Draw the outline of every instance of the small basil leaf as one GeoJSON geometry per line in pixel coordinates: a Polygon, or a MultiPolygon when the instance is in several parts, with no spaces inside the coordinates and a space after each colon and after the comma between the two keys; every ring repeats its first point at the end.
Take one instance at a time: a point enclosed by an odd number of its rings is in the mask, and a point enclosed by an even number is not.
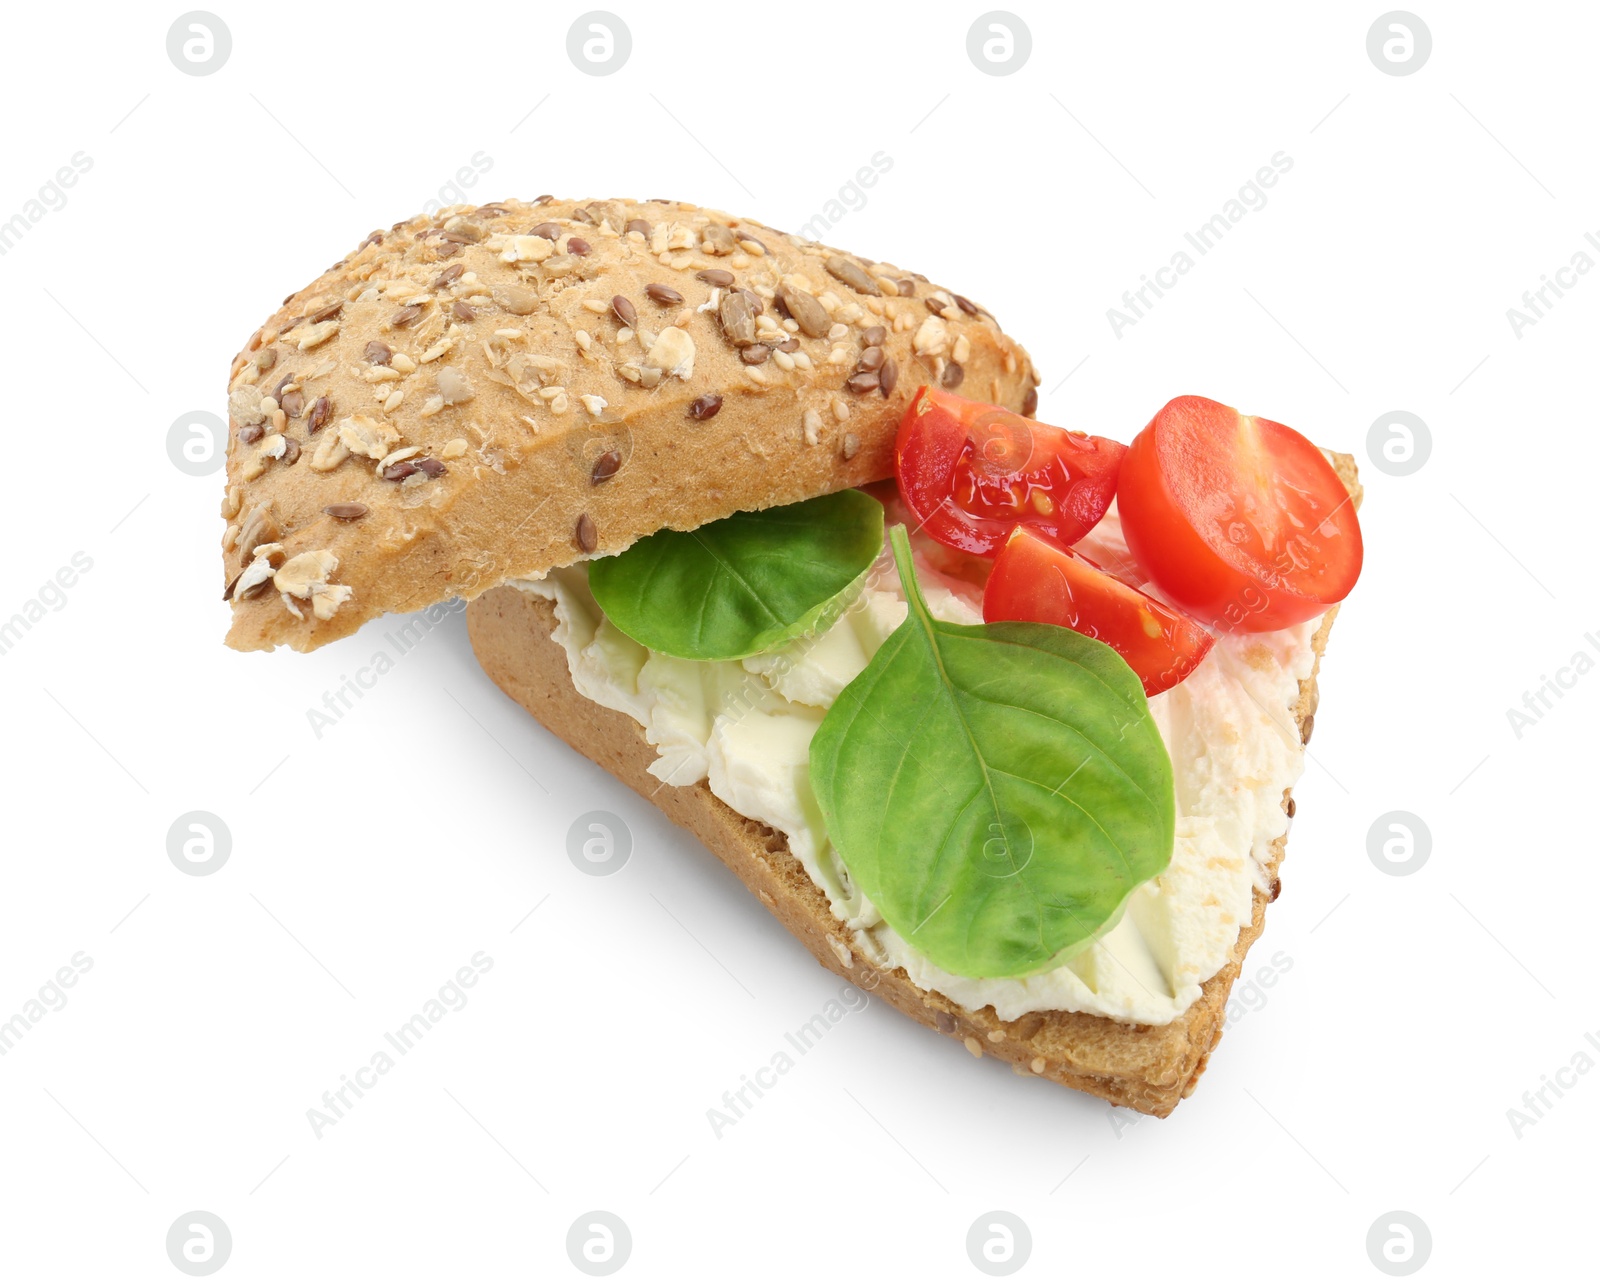
{"type": "Polygon", "coordinates": [[[791,505],[733,515],[688,532],[665,530],[644,538],[616,556],[594,560],[589,564],[590,587],[601,609],[619,630],[647,648],[675,657],[694,660],[732,660],[770,650],[799,635],[827,615],[838,597],[858,593],[866,572],[882,550],[883,510],[880,502],[857,490],[847,490],[791,505]]]}
{"type": "Polygon", "coordinates": [[[897,527],[891,541],[911,611],[861,674],[844,689],[811,742],[810,776],[832,840],[853,877],[893,929],[939,968],[970,979],[1034,974],[1069,959],[1115,922],[1132,890],[1167,868],[1173,851],[1175,803],[1171,764],[1135,673],[1109,647],[1074,631],[1033,622],[956,626],[933,619],[917,587],[905,530],[897,527]]]}

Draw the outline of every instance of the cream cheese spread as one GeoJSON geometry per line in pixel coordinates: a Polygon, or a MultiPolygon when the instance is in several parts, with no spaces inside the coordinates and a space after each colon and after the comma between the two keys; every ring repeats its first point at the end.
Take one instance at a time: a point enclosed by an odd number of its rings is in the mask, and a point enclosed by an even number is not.
{"type": "MultiPolygon", "coordinates": [[[[913,981],[973,1010],[991,1004],[1002,1021],[1040,1010],[1070,1010],[1153,1026],[1176,1020],[1200,995],[1201,985],[1227,963],[1240,929],[1251,919],[1254,888],[1265,888],[1271,844],[1288,829],[1282,799],[1302,771],[1303,753],[1292,710],[1315,660],[1311,645],[1318,620],[1270,633],[1223,636],[1186,680],[1149,702],[1173,763],[1176,798],[1176,841],[1171,865],[1132,894],[1118,923],[1070,963],[1021,979],[970,979],[947,974],[921,955],[884,922],[829,842],[809,777],[809,744],[832,702],[905,618],[907,608],[891,559],[876,563],[856,601],[823,635],[737,662],[695,662],[655,654],[624,636],[598,611],[582,564],[512,585],[552,601],[558,622],[553,639],[566,653],[573,681],[582,696],[637,719],[658,754],[650,773],[671,786],[704,782],[735,811],[777,829],[853,936],[856,950],[881,966],[904,968],[913,981]]],[[[952,623],[981,623],[980,591],[930,568],[919,556],[917,573],[933,616],[952,623]]],[[[1125,551],[1114,509],[1090,537],[1097,560],[1113,568],[1125,551]]]]}

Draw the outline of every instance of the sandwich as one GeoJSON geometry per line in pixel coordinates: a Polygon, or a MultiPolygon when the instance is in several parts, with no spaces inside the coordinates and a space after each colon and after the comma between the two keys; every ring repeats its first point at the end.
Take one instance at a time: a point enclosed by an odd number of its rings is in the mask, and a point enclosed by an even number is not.
{"type": "Polygon", "coordinates": [[[1229,992],[1273,899],[1332,617],[1360,573],[1359,486],[1351,458],[1321,451],[1293,429],[1198,396],[1173,398],[1127,443],[1038,421],[1035,365],[982,304],[913,272],[687,203],[541,199],[452,208],[381,229],[275,311],[234,359],[230,377],[223,578],[233,648],[312,650],[379,616],[464,598],[470,643],[488,677],[547,728],[694,833],[824,965],[972,1052],[1138,1111],[1164,1117],[1193,1090],[1220,1035],[1229,992]]]}

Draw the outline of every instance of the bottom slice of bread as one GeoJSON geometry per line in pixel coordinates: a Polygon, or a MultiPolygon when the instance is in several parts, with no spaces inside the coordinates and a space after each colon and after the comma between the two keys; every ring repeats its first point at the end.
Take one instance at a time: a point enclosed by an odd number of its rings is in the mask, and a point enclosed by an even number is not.
{"type": "MultiPolygon", "coordinates": [[[[1075,1012],[1036,1012],[1003,1022],[989,1006],[972,1012],[937,992],[921,989],[901,969],[881,970],[849,948],[851,937],[779,833],[730,809],[702,783],[687,787],[666,786],[647,772],[657,755],[634,718],[588,701],[572,685],[565,651],[551,639],[558,621],[550,601],[511,587],[498,587],[475,600],[466,611],[469,636],[479,663],[494,682],[559,738],[618,778],[699,838],[813,954],[817,961],[930,1028],[960,1040],[974,1056],[992,1055],[1026,1074],[1037,1075],[1143,1113],[1165,1118],[1194,1088],[1222,1034],[1225,1005],[1248,950],[1262,932],[1266,905],[1277,896],[1285,836],[1274,841],[1267,866],[1272,893],[1255,891],[1251,923],[1242,927],[1228,963],[1202,987],[1202,995],[1180,1018],[1164,1026],[1135,1025],[1075,1012]]],[[[1310,737],[1317,700],[1317,667],[1302,684],[1293,712],[1304,743],[1310,737]]],[[[1335,465],[1355,498],[1360,495],[1351,458],[1335,457],[1335,465]]],[[[1329,611],[1312,641],[1319,667],[1335,612],[1329,611]]]]}

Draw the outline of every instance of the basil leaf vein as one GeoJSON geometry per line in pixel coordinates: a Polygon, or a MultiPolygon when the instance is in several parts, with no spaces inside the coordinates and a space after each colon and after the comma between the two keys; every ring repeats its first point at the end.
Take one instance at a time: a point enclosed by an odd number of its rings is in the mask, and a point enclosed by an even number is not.
{"type": "Polygon", "coordinates": [[[1018,977],[1050,969],[1082,951],[1116,921],[1134,888],[1165,870],[1172,856],[1175,808],[1171,764],[1136,674],[1110,648],[1074,631],[1032,622],[958,626],[933,619],[917,587],[904,528],[896,528],[891,539],[909,605],[908,617],[834,704],[811,743],[810,774],[829,834],[854,879],[893,930],[942,970],[970,978],[1018,977]]]}
{"type": "Polygon", "coordinates": [[[663,531],[644,538],[620,554],[589,563],[590,587],[602,611],[624,634],[654,651],[690,660],[733,660],[770,650],[806,632],[856,598],[868,569],[882,550],[883,512],[881,504],[863,492],[848,490],[781,507],[739,513],[688,532],[663,531]]]}

